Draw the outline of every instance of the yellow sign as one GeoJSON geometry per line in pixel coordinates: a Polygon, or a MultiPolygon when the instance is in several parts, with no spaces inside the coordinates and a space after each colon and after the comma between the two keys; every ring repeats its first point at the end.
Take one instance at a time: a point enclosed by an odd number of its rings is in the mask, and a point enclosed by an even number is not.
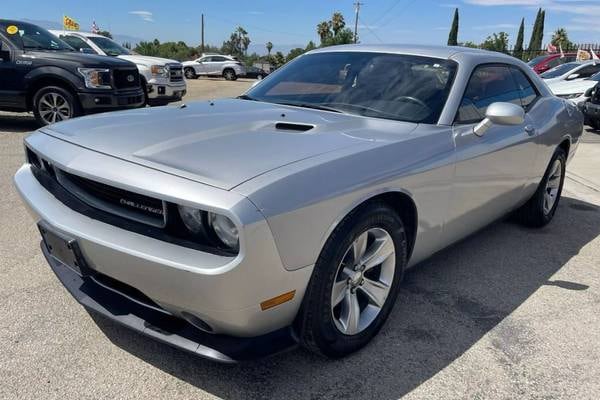
{"type": "Polygon", "coordinates": [[[11,35],[13,35],[17,33],[18,31],[18,27],[14,25],[11,25],[6,28],[6,32],[11,35]]]}
{"type": "Polygon", "coordinates": [[[67,16],[63,16],[63,26],[65,30],[67,30],[78,31],[80,28],[79,24],[73,19],[67,16]]]}

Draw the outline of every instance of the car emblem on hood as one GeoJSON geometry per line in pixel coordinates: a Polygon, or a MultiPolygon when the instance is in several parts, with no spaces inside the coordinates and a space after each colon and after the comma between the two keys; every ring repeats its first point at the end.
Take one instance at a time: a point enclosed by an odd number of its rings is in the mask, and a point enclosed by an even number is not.
{"type": "Polygon", "coordinates": [[[134,82],[135,79],[133,75],[128,75],[126,79],[127,79],[128,82],[134,82]]]}

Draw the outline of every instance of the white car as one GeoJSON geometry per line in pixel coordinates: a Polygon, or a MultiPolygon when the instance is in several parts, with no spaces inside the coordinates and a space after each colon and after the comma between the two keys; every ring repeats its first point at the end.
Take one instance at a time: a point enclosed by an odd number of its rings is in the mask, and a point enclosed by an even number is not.
{"type": "Polygon", "coordinates": [[[580,81],[590,77],[600,72],[600,64],[592,61],[587,61],[583,62],[571,62],[560,65],[540,75],[540,76],[548,85],[556,82],[572,81],[580,81]]]}
{"type": "Polygon", "coordinates": [[[233,56],[219,55],[204,55],[196,60],[183,62],[184,74],[187,79],[195,79],[199,76],[221,76],[228,80],[236,80],[238,77],[246,75],[246,70],[242,63],[233,56]]]}
{"type": "Polygon", "coordinates": [[[163,105],[180,100],[186,94],[187,88],[183,75],[183,65],[177,61],[168,59],[138,55],[125,48],[109,38],[93,33],[77,31],[65,31],[51,30],[50,32],[64,41],[80,52],[121,58],[136,64],[138,68],[146,97],[146,102],[150,105],[163,105]]]}
{"type": "Polygon", "coordinates": [[[548,86],[553,93],[557,96],[571,101],[577,105],[580,105],[589,99],[589,90],[593,88],[600,80],[600,73],[586,79],[574,81],[561,81],[551,82],[548,86]]]}

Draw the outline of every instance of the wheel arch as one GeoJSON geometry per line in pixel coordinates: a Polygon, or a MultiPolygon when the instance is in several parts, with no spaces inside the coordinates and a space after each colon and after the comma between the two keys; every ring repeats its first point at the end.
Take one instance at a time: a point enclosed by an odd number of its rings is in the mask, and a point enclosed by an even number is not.
{"type": "Polygon", "coordinates": [[[328,229],[321,242],[321,250],[328,239],[344,218],[353,212],[375,201],[383,201],[393,209],[400,217],[405,227],[408,243],[408,248],[407,261],[409,260],[415,245],[417,237],[418,221],[418,210],[415,201],[409,192],[398,189],[383,189],[358,198],[342,211],[328,229]]]}
{"type": "Polygon", "coordinates": [[[27,86],[27,106],[29,110],[33,109],[33,97],[37,91],[44,87],[53,86],[57,86],[62,88],[71,92],[75,95],[75,99],[78,100],[77,95],[77,87],[70,80],[55,74],[46,74],[42,75],[38,75],[30,80],[27,86]]]}

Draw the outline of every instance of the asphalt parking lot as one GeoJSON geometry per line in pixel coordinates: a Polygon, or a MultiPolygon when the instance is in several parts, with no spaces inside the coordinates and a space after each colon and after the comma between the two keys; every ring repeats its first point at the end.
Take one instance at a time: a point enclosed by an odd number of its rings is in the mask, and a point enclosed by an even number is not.
{"type": "MultiPolygon", "coordinates": [[[[600,187],[597,183],[600,169],[600,133],[586,131],[579,164],[574,164],[555,221],[541,230],[526,229],[507,221],[499,222],[437,255],[407,274],[403,290],[387,325],[368,348],[338,362],[321,359],[299,349],[264,360],[233,366],[214,364],[147,339],[98,316],[89,314],[74,301],[54,276],[39,251],[39,234],[12,186],[12,176],[23,161],[22,137],[36,127],[31,116],[0,113],[0,250],[0,399],[160,399],[171,398],[278,399],[393,399],[403,397],[410,399],[464,398],[475,399],[597,399],[600,395],[600,187]]],[[[187,100],[240,95],[253,81],[227,82],[215,79],[192,80],[187,100]]]]}

